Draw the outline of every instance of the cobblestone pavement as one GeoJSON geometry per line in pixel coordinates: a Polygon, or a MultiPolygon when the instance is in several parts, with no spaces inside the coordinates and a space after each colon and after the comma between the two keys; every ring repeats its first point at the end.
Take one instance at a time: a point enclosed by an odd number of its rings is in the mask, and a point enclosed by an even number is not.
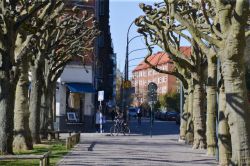
{"type": "MultiPolygon", "coordinates": [[[[175,165],[184,166],[211,166],[216,165],[215,158],[206,156],[204,150],[194,150],[188,145],[178,142],[178,134],[179,126],[174,123],[176,122],[156,121],[153,127],[152,137],[150,137],[150,126],[148,120],[144,120],[141,126],[137,126],[136,121],[130,122],[130,127],[132,132],[130,136],[125,136],[121,135],[117,136],[110,136],[109,133],[82,133],[80,143],[67,155],[58,163],[58,166],[98,166],[112,166],[177,166],[175,165]]],[[[105,127],[109,129],[109,126],[105,127]]]]}

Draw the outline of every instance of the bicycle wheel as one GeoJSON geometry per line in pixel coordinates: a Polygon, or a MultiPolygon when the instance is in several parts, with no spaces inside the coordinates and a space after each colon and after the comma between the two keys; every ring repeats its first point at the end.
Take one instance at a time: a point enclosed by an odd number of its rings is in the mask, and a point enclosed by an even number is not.
{"type": "Polygon", "coordinates": [[[123,130],[123,134],[126,135],[130,135],[130,130],[128,126],[124,126],[123,130]]]}
{"type": "Polygon", "coordinates": [[[118,130],[116,126],[112,126],[110,129],[110,132],[111,136],[117,136],[118,134],[118,130]]]}

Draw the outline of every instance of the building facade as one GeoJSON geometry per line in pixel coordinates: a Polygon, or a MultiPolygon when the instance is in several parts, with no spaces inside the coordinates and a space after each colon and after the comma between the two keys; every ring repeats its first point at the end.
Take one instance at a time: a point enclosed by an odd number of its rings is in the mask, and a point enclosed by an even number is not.
{"type": "Polygon", "coordinates": [[[101,32],[101,35],[96,40],[94,44],[94,51],[86,53],[85,52],[84,59],[77,57],[67,64],[61,76],[57,81],[56,100],[56,116],[55,129],[61,131],[91,131],[94,127],[94,117],[97,105],[98,105],[97,98],[97,90],[103,90],[108,89],[105,94],[109,99],[109,95],[113,97],[113,86],[114,82],[113,79],[114,67],[116,60],[116,58],[111,45],[111,40],[108,22],[109,20],[109,0],[67,0],[65,3],[69,9],[76,6],[81,10],[85,10],[90,14],[94,14],[99,25],[98,28],[101,32]],[[110,65],[110,68],[106,67],[110,65]]]}
{"type": "MultiPolygon", "coordinates": [[[[177,88],[177,81],[176,77],[167,74],[159,73],[151,68],[143,61],[132,71],[132,85],[135,89],[134,100],[134,105],[142,104],[143,102],[147,102],[148,86],[149,83],[152,82],[156,83],[158,87],[157,92],[158,96],[167,93],[176,92],[177,88]]],[[[151,64],[157,65],[157,67],[163,70],[169,71],[173,70],[174,66],[168,55],[164,53],[160,52],[157,53],[149,57],[149,60],[151,64]]]]}
{"type": "MultiPolygon", "coordinates": [[[[99,91],[104,91],[104,101],[102,102],[103,110],[107,110],[107,106],[110,105],[110,106],[115,104],[115,81],[116,59],[116,54],[114,54],[110,30],[109,21],[109,0],[99,0],[95,2],[97,7],[96,13],[98,25],[101,32],[101,35],[98,37],[97,42],[96,56],[95,59],[96,59],[95,64],[95,86],[98,92],[99,91]],[[107,103],[113,103],[111,104],[111,105],[110,104],[107,103]]],[[[95,102],[95,106],[97,107],[99,106],[99,102],[97,101],[97,97],[96,95],[95,102]]]]}

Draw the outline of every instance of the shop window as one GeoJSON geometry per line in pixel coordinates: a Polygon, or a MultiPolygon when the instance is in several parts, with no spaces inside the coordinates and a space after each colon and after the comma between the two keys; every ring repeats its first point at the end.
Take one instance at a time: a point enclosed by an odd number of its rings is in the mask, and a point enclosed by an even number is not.
{"type": "Polygon", "coordinates": [[[82,117],[81,119],[83,112],[82,114],[83,106],[84,106],[83,103],[82,97],[83,99],[84,95],[80,93],[72,93],[67,90],[66,99],[66,105],[67,121],[69,123],[77,123],[82,122],[82,117]]]}

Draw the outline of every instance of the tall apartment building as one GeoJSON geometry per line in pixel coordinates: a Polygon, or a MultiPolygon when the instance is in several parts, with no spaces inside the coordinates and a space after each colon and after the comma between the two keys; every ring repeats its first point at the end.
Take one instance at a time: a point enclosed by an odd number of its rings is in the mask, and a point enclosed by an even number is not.
{"type": "MultiPolygon", "coordinates": [[[[97,90],[103,90],[104,92],[104,99],[103,106],[105,107],[107,103],[114,103],[115,99],[115,84],[116,58],[116,54],[114,54],[110,30],[109,21],[109,0],[96,0],[96,4],[97,8],[96,12],[97,20],[101,34],[98,38],[97,43],[96,55],[95,72],[95,85],[97,90]]],[[[97,95],[95,100],[96,104],[94,105],[98,106],[97,99],[97,95]]]]}
{"type": "MultiPolygon", "coordinates": [[[[132,72],[132,85],[135,89],[134,100],[134,105],[137,105],[147,101],[148,85],[151,81],[152,82],[156,83],[158,87],[157,92],[158,96],[167,93],[176,92],[178,88],[179,84],[179,82],[176,78],[175,76],[170,75],[162,73],[159,73],[151,68],[144,61],[140,63],[136,67],[132,72]]],[[[150,62],[152,64],[163,70],[170,71],[174,69],[174,65],[168,54],[162,52],[158,52],[158,53],[151,55],[148,59],[150,62]]],[[[186,56],[190,55],[190,51],[191,51],[190,47],[182,47],[181,49],[186,56]]]]}

